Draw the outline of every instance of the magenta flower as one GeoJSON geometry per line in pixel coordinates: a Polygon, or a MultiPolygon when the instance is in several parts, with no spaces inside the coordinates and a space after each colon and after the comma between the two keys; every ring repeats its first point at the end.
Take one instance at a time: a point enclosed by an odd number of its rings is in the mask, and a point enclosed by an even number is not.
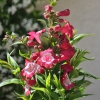
{"type": "Polygon", "coordinates": [[[57,16],[69,16],[70,15],[70,11],[71,10],[67,9],[56,13],[57,16]]]}
{"type": "Polygon", "coordinates": [[[27,34],[31,35],[29,36],[29,40],[33,40],[34,39],[39,43],[41,43],[39,36],[40,35],[47,30],[44,29],[42,30],[41,30],[37,32],[32,31],[27,34]]]}
{"type": "Polygon", "coordinates": [[[30,46],[34,46],[34,44],[33,40],[28,40],[27,42],[27,46],[32,47],[30,46]]]}
{"type": "Polygon", "coordinates": [[[65,72],[69,73],[73,71],[73,67],[71,66],[69,62],[66,63],[68,64],[61,65],[61,69],[65,72]]]}
{"type": "Polygon", "coordinates": [[[30,87],[27,83],[24,87],[26,97],[27,96],[28,96],[32,93],[30,91],[30,87]]]}
{"type": "Polygon", "coordinates": [[[59,32],[61,30],[61,26],[59,25],[55,25],[57,26],[54,26],[53,30],[56,32],[59,32]]]}
{"type": "Polygon", "coordinates": [[[39,57],[40,53],[41,52],[35,52],[30,55],[31,60],[35,60],[39,57]]]}
{"type": "Polygon", "coordinates": [[[38,64],[40,64],[40,65],[45,67],[45,68],[49,69],[53,67],[53,63],[55,59],[54,60],[53,54],[53,50],[51,49],[47,49],[47,50],[40,52],[40,59],[38,59],[38,64]]]}
{"type": "Polygon", "coordinates": [[[31,78],[37,73],[43,73],[44,71],[44,69],[39,65],[35,63],[31,62],[29,62],[26,67],[21,71],[23,71],[23,75],[27,77],[25,78],[31,78]]]}
{"type": "Polygon", "coordinates": [[[74,85],[70,80],[67,73],[65,72],[62,76],[60,80],[62,85],[63,85],[66,90],[68,90],[74,87],[74,85]]]}
{"type": "Polygon", "coordinates": [[[69,49],[64,49],[60,51],[60,61],[69,60],[75,53],[73,48],[67,48],[69,49]]]}
{"type": "Polygon", "coordinates": [[[52,10],[52,6],[48,5],[45,6],[45,11],[51,12],[50,11],[52,10]]]}
{"type": "Polygon", "coordinates": [[[45,13],[43,15],[45,19],[47,19],[51,16],[49,14],[45,13]]]}
{"type": "Polygon", "coordinates": [[[68,21],[67,24],[64,25],[61,30],[63,34],[67,34],[70,38],[73,38],[74,31],[74,27],[71,25],[70,24],[68,21]]]}

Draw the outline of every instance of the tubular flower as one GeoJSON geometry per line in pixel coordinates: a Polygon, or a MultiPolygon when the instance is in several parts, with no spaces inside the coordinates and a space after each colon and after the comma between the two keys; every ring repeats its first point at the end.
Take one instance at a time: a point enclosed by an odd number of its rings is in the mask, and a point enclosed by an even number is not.
{"type": "Polygon", "coordinates": [[[67,49],[62,49],[60,52],[60,61],[69,60],[75,53],[73,48],[69,48],[67,49]]]}
{"type": "Polygon", "coordinates": [[[41,30],[37,32],[32,31],[27,34],[31,35],[29,36],[29,40],[33,40],[34,39],[39,43],[41,43],[39,36],[40,35],[44,32],[45,32],[45,29],[44,29],[42,30],[41,30]]]}
{"type": "Polygon", "coordinates": [[[53,53],[52,49],[47,49],[47,50],[40,52],[40,59],[38,59],[38,64],[40,64],[40,65],[45,67],[45,68],[49,69],[53,67],[53,63],[55,59],[54,60],[53,53]]]}
{"type": "Polygon", "coordinates": [[[49,14],[45,13],[43,15],[45,19],[47,19],[51,16],[49,14]]]}
{"type": "Polygon", "coordinates": [[[68,90],[74,87],[74,85],[70,80],[67,73],[65,72],[62,76],[60,80],[62,85],[63,85],[66,90],[68,90]]]}
{"type": "Polygon", "coordinates": [[[30,55],[31,60],[35,60],[39,57],[40,53],[41,52],[35,52],[30,55]]]}
{"type": "Polygon", "coordinates": [[[32,62],[29,62],[26,67],[22,70],[23,72],[23,76],[25,76],[27,78],[31,78],[37,73],[43,73],[44,72],[44,68],[40,67],[41,66],[37,64],[32,62]]]}
{"type": "Polygon", "coordinates": [[[51,12],[50,11],[52,10],[52,6],[48,5],[45,6],[45,11],[51,12]]]}
{"type": "Polygon", "coordinates": [[[30,46],[34,46],[34,44],[33,40],[28,40],[27,42],[27,46],[32,47],[30,46]]]}
{"type": "Polygon", "coordinates": [[[27,83],[24,87],[26,97],[27,96],[28,96],[32,93],[30,91],[30,87],[27,83]]]}
{"type": "Polygon", "coordinates": [[[74,32],[74,27],[71,25],[70,24],[68,21],[67,24],[64,25],[61,30],[62,34],[66,34],[67,35],[71,38],[73,38],[74,32]]]}
{"type": "Polygon", "coordinates": [[[69,73],[73,71],[73,67],[71,66],[69,62],[67,64],[61,65],[61,69],[65,72],[69,73]]]}
{"type": "Polygon", "coordinates": [[[54,26],[53,30],[56,32],[59,32],[61,30],[61,26],[59,25],[55,25],[57,26],[54,26]]]}
{"type": "Polygon", "coordinates": [[[70,10],[68,9],[66,9],[62,11],[56,13],[57,16],[69,16],[70,14],[70,10]]]}

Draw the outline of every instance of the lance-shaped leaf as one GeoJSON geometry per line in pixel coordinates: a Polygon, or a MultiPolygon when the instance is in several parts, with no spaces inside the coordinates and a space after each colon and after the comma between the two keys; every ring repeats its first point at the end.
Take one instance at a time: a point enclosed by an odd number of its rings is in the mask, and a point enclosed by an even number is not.
{"type": "Polygon", "coordinates": [[[82,62],[88,60],[93,60],[93,58],[91,59],[89,59],[85,57],[84,58],[85,54],[89,54],[90,53],[85,50],[81,50],[77,49],[76,53],[74,55],[71,59],[70,62],[72,66],[76,67],[82,62]]]}
{"type": "Polygon", "coordinates": [[[69,76],[72,80],[72,78],[77,78],[79,75],[77,70],[75,68],[69,75],[69,76]]]}
{"type": "Polygon", "coordinates": [[[78,98],[89,96],[94,94],[83,94],[80,92],[74,92],[74,93],[70,95],[69,100],[76,100],[78,98]]]}
{"type": "Polygon", "coordinates": [[[0,83],[0,87],[10,84],[22,84],[21,80],[20,79],[12,78],[13,79],[8,79],[0,83]]]}
{"type": "Polygon", "coordinates": [[[43,47],[48,48],[50,45],[50,40],[47,38],[41,35],[40,36],[40,40],[43,47]]]}
{"type": "Polygon", "coordinates": [[[37,87],[30,87],[35,90],[44,92],[49,98],[49,100],[51,100],[50,96],[50,92],[45,88],[37,87]]]}
{"type": "Polygon", "coordinates": [[[7,64],[9,63],[3,60],[0,60],[0,65],[3,67],[10,69],[12,69],[12,66],[9,64],[7,64]]]}
{"type": "Polygon", "coordinates": [[[20,57],[21,56],[25,58],[30,59],[30,54],[28,53],[23,53],[19,50],[20,57]]]}
{"type": "Polygon", "coordinates": [[[18,94],[17,92],[14,93],[18,96],[17,97],[23,100],[29,100],[29,98],[27,96],[18,94]]]}
{"type": "Polygon", "coordinates": [[[38,73],[36,76],[37,80],[43,84],[45,87],[45,80],[44,80],[42,75],[38,75],[38,73]]]}
{"type": "Polygon", "coordinates": [[[23,42],[21,41],[16,41],[18,42],[14,42],[12,45],[12,46],[15,45],[19,44],[23,44],[23,42]]]}
{"type": "Polygon", "coordinates": [[[85,76],[82,76],[84,77],[80,80],[75,81],[75,84],[77,89],[82,87],[85,88],[93,83],[88,80],[85,80],[85,76]]]}
{"type": "Polygon", "coordinates": [[[74,39],[69,42],[73,45],[80,41],[81,39],[87,36],[91,36],[93,34],[78,34],[76,35],[72,38],[74,39]]]}
{"type": "Polygon", "coordinates": [[[50,72],[48,76],[46,79],[46,88],[50,88],[50,81],[51,77],[50,72]]]}
{"type": "Polygon", "coordinates": [[[10,55],[8,52],[7,55],[8,64],[12,66],[13,67],[12,70],[13,74],[17,74],[20,70],[20,67],[19,66],[16,62],[10,55]]]}
{"type": "Polygon", "coordinates": [[[44,26],[45,27],[47,28],[47,24],[45,20],[41,19],[38,19],[38,21],[40,21],[44,26]]]}
{"type": "Polygon", "coordinates": [[[91,74],[81,70],[80,69],[79,74],[80,76],[84,76],[84,75],[89,78],[93,78],[99,80],[100,80],[100,78],[96,77],[97,76],[91,75],[91,74]]]}

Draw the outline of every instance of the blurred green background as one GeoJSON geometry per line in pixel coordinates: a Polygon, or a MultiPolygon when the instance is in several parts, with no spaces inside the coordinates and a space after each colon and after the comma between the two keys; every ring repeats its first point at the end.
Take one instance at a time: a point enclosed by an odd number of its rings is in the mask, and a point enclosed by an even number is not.
{"type": "MultiPolygon", "coordinates": [[[[11,45],[11,41],[9,41],[6,43],[2,42],[2,40],[4,37],[6,33],[6,32],[10,33],[14,32],[15,33],[20,37],[22,36],[26,36],[28,34],[26,33],[33,30],[35,31],[39,30],[43,28],[43,25],[36,19],[42,19],[43,17],[43,16],[39,10],[36,10],[36,4],[38,0],[0,0],[0,59],[2,59],[6,60],[6,51],[10,52],[13,48],[9,45],[11,45]]],[[[15,91],[17,91],[19,93],[23,93],[23,88],[21,86],[13,85],[10,85],[0,88],[0,100],[21,100],[17,98],[14,92],[15,91]]],[[[2,81],[10,78],[15,77],[10,71],[11,70],[5,69],[0,66],[0,82],[2,82],[2,81]]],[[[22,67],[24,66],[24,59],[20,58],[19,55],[18,51],[21,47],[21,50],[24,50],[24,47],[22,46],[15,46],[16,50],[14,51],[13,56],[19,65],[22,67]]]]}

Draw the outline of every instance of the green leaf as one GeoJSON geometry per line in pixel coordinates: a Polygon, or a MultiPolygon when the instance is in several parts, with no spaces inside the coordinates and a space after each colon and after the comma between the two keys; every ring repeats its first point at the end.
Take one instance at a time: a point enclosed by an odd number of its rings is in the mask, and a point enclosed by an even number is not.
{"type": "Polygon", "coordinates": [[[51,77],[50,72],[48,76],[46,79],[46,88],[50,88],[50,79],[51,77]]]}
{"type": "Polygon", "coordinates": [[[93,83],[87,80],[85,80],[81,86],[82,87],[86,87],[90,85],[91,84],[93,83]]]}
{"type": "Polygon", "coordinates": [[[69,42],[73,45],[80,41],[81,39],[87,36],[91,36],[93,34],[78,34],[74,36],[73,40],[72,40],[69,42]]]}
{"type": "Polygon", "coordinates": [[[84,71],[80,70],[79,73],[80,76],[84,76],[84,75],[89,78],[93,78],[99,80],[100,80],[100,78],[97,77],[88,73],[84,71]]]}
{"type": "Polygon", "coordinates": [[[50,45],[50,40],[47,38],[41,35],[40,36],[40,40],[43,47],[48,48],[50,45]]]}
{"type": "Polygon", "coordinates": [[[45,88],[37,87],[30,87],[35,90],[44,92],[49,98],[49,100],[51,100],[49,91],[45,88]]]}
{"type": "Polygon", "coordinates": [[[59,100],[59,95],[56,94],[58,93],[52,92],[51,91],[51,96],[53,99],[54,100],[59,100]]]}
{"type": "Polygon", "coordinates": [[[9,63],[3,60],[0,60],[0,65],[6,68],[12,69],[12,66],[8,64],[9,63]]]}
{"type": "Polygon", "coordinates": [[[45,86],[45,81],[42,76],[37,74],[36,76],[39,81],[45,86]]]}
{"type": "Polygon", "coordinates": [[[82,89],[82,87],[85,91],[85,88],[91,84],[93,83],[88,80],[85,80],[85,76],[82,76],[84,77],[80,80],[75,81],[75,85],[76,85],[75,89],[82,89]]]}
{"type": "Polygon", "coordinates": [[[61,89],[61,87],[62,89],[61,84],[59,80],[56,75],[55,73],[53,76],[55,78],[52,80],[55,86],[59,89],[61,89]]]}
{"type": "Polygon", "coordinates": [[[17,98],[19,98],[23,100],[28,100],[28,96],[27,98],[25,95],[21,95],[15,92],[15,93],[17,96],[17,98]]]}
{"type": "Polygon", "coordinates": [[[7,57],[8,63],[11,67],[12,65],[12,69],[11,69],[13,73],[14,74],[18,74],[16,73],[20,72],[20,68],[18,64],[16,62],[10,55],[7,51],[7,57]]]}
{"type": "Polygon", "coordinates": [[[11,38],[13,41],[16,37],[16,34],[13,32],[12,31],[11,38]]]}
{"type": "Polygon", "coordinates": [[[72,80],[72,78],[77,78],[79,75],[77,70],[75,68],[69,75],[69,76],[72,80]]]}
{"type": "Polygon", "coordinates": [[[94,58],[90,59],[89,59],[85,57],[84,58],[85,54],[89,54],[90,53],[85,50],[81,50],[77,49],[76,53],[74,55],[71,59],[70,62],[72,66],[76,67],[82,62],[88,60],[92,60],[94,58]]]}
{"type": "Polygon", "coordinates": [[[22,41],[18,41],[14,43],[13,42],[12,46],[15,45],[19,44],[23,44],[23,42],[22,41]]]}
{"type": "Polygon", "coordinates": [[[17,69],[11,70],[13,74],[18,74],[16,73],[20,72],[20,68],[19,67],[15,68],[17,69]]]}
{"type": "Polygon", "coordinates": [[[40,21],[44,26],[45,27],[47,28],[47,24],[45,20],[41,19],[38,19],[38,21],[40,21]]]}
{"type": "Polygon", "coordinates": [[[22,84],[21,80],[14,78],[10,79],[8,79],[0,83],[0,87],[10,84],[22,84]]]}
{"type": "Polygon", "coordinates": [[[25,58],[30,59],[30,54],[28,53],[24,53],[26,54],[22,53],[19,49],[19,55],[25,58]]]}
{"type": "Polygon", "coordinates": [[[74,100],[75,99],[76,100],[77,98],[89,96],[94,94],[83,94],[80,92],[74,92],[74,93],[70,95],[69,100],[74,100]]]}
{"type": "Polygon", "coordinates": [[[53,77],[54,77],[53,81],[57,88],[59,85],[59,81],[56,75],[54,73],[53,77]]]}
{"type": "Polygon", "coordinates": [[[50,2],[51,7],[52,6],[55,6],[57,4],[57,0],[54,0],[50,2]]]}

